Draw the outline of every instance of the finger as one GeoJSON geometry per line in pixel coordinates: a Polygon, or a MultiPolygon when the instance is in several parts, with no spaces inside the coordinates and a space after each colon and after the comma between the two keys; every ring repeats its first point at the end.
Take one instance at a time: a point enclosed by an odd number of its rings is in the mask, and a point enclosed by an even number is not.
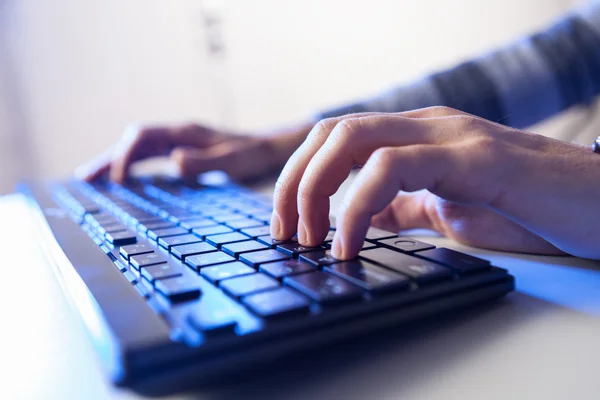
{"type": "Polygon", "coordinates": [[[336,220],[337,224],[337,229],[332,246],[333,255],[337,258],[348,259],[355,257],[361,249],[367,229],[370,225],[372,216],[381,212],[395,197],[399,190],[410,192],[423,189],[432,190],[457,164],[449,149],[441,146],[423,145],[381,148],[374,152],[358,175],[345,196],[336,220]]]}
{"type": "Polygon", "coordinates": [[[246,143],[224,142],[205,149],[200,149],[189,147],[177,147],[171,152],[170,157],[176,164],[182,177],[190,179],[196,177],[200,174],[208,171],[219,170],[225,172],[234,178],[242,178],[252,171],[248,171],[248,160],[251,143],[246,143]]]}
{"type": "Polygon", "coordinates": [[[437,118],[442,117],[455,116],[459,115],[472,117],[479,118],[471,114],[449,107],[443,106],[432,106],[419,109],[412,110],[401,112],[395,113],[393,114],[409,118],[437,118]]]}
{"type": "Polygon", "coordinates": [[[109,170],[112,157],[113,149],[109,147],[109,149],[96,157],[87,163],[80,166],[74,171],[75,178],[90,182],[98,179],[107,174],[109,170]]]}
{"type": "Polygon", "coordinates": [[[328,229],[326,216],[329,215],[329,198],[336,192],[347,177],[355,164],[363,165],[375,149],[386,146],[404,146],[416,144],[445,144],[458,135],[456,130],[439,129],[439,119],[413,119],[398,115],[387,115],[383,114],[344,120],[337,124],[325,142],[312,158],[305,170],[298,187],[297,206],[299,215],[298,234],[300,243],[307,246],[314,246],[322,242],[327,234],[328,229]]]}
{"type": "Polygon", "coordinates": [[[544,254],[565,254],[547,241],[515,222],[510,220],[487,207],[480,206],[464,205],[444,200],[431,193],[425,191],[416,193],[404,193],[396,197],[386,209],[373,218],[373,226],[380,225],[383,220],[383,213],[388,212],[396,216],[385,218],[387,229],[396,231],[422,228],[435,230],[441,234],[460,243],[470,246],[505,251],[544,254]]]}
{"type": "Polygon", "coordinates": [[[393,201],[371,219],[371,225],[391,232],[397,232],[401,230],[416,229],[429,229],[436,230],[430,215],[435,214],[435,209],[437,196],[425,190],[421,190],[414,193],[401,193],[397,194],[393,201]]]}
{"type": "MultiPolygon", "coordinates": [[[[469,115],[447,107],[431,107],[423,109],[394,114],[370,113],[364,113],[352,114],[337,118],[333,118],[320,121],[311,131],[306,140],[288,161],[276,184],[274,200],[274,210],[271,225],[271,233],[274,238],[282,240],[290,238],[298,231],[300,243],[307,245],[315,245],[327,234],[326,219],[328,212],[328,195],[321,195],[320,203],[314,210],[314,214],[310,211],[303,213],[312,215],[308,224],[303,220],[298,224],[299,215],[298,194],[300,183],[308,165],[318,151],[328,139],[338,124],[369,117],[378,118],[388,117],[389,122],[393,117],[406,119],[417,118],[432,118],[461,115],[469,115]]],[[[349,133],[356,133],[353,137],[361,138],[361,146],[366,140],[372,149],[379,146],[381,141],[371,141],[370,135],[374,132],[354,132],[344,125],[339,128],[341,138],[349,133]]],[[[398,144],[414,143],[419,136],[419,132],[414,132],[413,139],[406,142],[399,140],[398,144]]],[[[340,184],[336,183],[328,188],[329,195],[333,194],[340,184]]],[[[342,172],[338,174],[342,180],[347,177],[347,173],[342,172]]],[[[387,138],[388,132],[378,136],[382,139],[387,138]]],[[[308,204],[304,209],[311,210],[308,204]]],[[[313,189],[309,186],[307,192],[313,189]]],[[[426,134],[421,133],[421,138],[426,134]]],[[[319,204],[319,198],[315,201],[319,204]]]]}
{"type": "Polygon", "coordinates": [[[131,126],[127,128],[122,139],[116,146],[110,168],[110,178],[117,182],[123,182],[128,175],[131,164],[136,161],[151,157],[168,155],[174,147],[179,146],[204,147],[211,145],[214,141],[214,132],[207,128],[197,125],[192,124],[175,127],[143,127],[131,126]]]}
{"type": "Polygon", "coordinates": [[[298,222],[297,193],[298,186],[304,172],[312,157],[320,148],[339,121],[357,116],[362,116],[373,115],[377,113],[361,113],[342,117],[325,119],[316,124],[308,135],[306,140],[291,156],[282,170],[275,186],[274,199],[274,209],[271,224],[271,235],[275,238],[281,240],[289,239],[296,234],[298,222]]]}

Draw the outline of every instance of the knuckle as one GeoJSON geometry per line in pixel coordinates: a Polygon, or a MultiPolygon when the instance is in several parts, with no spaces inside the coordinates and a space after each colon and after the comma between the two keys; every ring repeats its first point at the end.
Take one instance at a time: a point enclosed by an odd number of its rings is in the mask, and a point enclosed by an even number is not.
{"type": "Polygon", "coordinates": [[[310,181],[311,180],[305,179],[303,178],[298,186],[298,202],[302,202],[303,203],[309,201],[312,197],[313,190],[313,186],[310,181]]]}
{"type": "Polygon", "coordinates": [[[349,118],[338,122],[333,131],[330,137],[333,143],[337,144],[347,142],[353,140],[357,135],[357,128],[360,123],[358,118],[349,118]]]}
{"type": "Polygon", "coordinates": [[[328,135],[329,133],[335,126],[338,122],[338,118],[327,118],[321,120],[317,122],[308,135],[308,139],[314,139],[323,135],[328,135]]]}
{"type": "Polygon", "coordinates": [[[390,147],[384,147],[378,149],[374,151],[370,158],[375,166],[379,168],[386,169],[391,168],[395,164],[396,158],[396,153],[394,148],[390,147]]]}
{"type": "Polygon", "coordinates": [[[457,114],[459,111],[453,108],[447,106],[439,105],[431,107],[432,112],[436,114],[445,115],[457,114]]]}
{"type": "Polygon", "coordinates": [[[487,121],[477,117],[470,115],[466,115],[458,115],[453,118],[454,123],[461,129],[466,132],[476,135],[484,133],[484,135],[487,131],[486,127],[487,121]]]}
{"type": "Polygon", "coordinates": [[[483,135],[476,138],[473,142],[474,147],[475,147],[481,151],[487,152],[494,153],[498,151],[500,147],[499,142],[494,136],[490,135],[483,135]]]}
{"type": "Polygon", "coordinates": [[[288,195],[290,187],[290,182],[286,175],[280,175],[275,184],[274,189],[274,200],[276,205],[281,205],[285,206],[289,202],[288,195]]]}
{"type": "Polygon", "coordinates": [[[488,159],[491,161],[496,158],[501,151],[503,147],[500,140],[498,138],[486,131],[483,131],[467,142],[467,146],[469,153],[475,155],[479,155],[488,159]]]}
{"type": "Polygon", "coordinates": [[[305,179],[303,178],[300,182],[298,188],[298,201],[303,203],[306,202],[310,201],[314,192],[314,189],[312,183],[310,179],[305,179]]]}

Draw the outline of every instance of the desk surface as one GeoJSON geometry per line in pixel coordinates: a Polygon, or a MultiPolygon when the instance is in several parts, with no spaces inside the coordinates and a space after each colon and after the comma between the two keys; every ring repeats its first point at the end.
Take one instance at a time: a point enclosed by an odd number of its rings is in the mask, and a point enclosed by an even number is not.
{"type": "MultiPolygon", "coordinates": [[[[496,265],[508,268],[516,277],[518,290],[501,301],[449,318],[432,321],[413,329],[396,329],[334,345],[320,351],[318,364],[305,360],[282,371],[265,371],[263,377],[245,381],[240,379],[228,386],[177,395],[172,398],[229,399],[234,398],[339,399],[391,398],[416,399],[595,399],[600,397],[600,268],[597,262],[565,257],[537,257],[484,251],[461,246],[442,238],[426,238],[430,242],[487,257],[496,265]]],[[[3,319],[0,341],[1,398],[54,399],[117,399],[138,398],[135,393],[112,387],[104,378],[94,351],[81,323],[69,307],[59,285],[35,241],[24,201],[18,194],[0,198],[0,241],[3,281],[0,293],[0,314],[3,319]]]]}

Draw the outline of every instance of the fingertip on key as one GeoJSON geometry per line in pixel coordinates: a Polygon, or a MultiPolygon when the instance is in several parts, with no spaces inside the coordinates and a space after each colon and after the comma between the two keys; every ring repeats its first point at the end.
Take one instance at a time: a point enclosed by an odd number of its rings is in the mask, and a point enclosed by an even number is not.
{"type": "Polygon", "coordinates": [[[283,240],[281,229],[281,221],[279,215],[274,211],[272,215],[270,226],[270,228],[271,236],[275,239],[279,240],[283,240]]]}
{"type": "Polygon", "coordinates": [[[310,246],[308,234],[305,224],[301,219],[298,224],[297,234],[299,243],[305,246],[310,246]]]}
{"type": "Polygon", "coordinates": [[[333,257],[339,259],[344,259],[344,249],[343,240],[340,233],[336,231],[332,244],[331,249],[333,257]]]}

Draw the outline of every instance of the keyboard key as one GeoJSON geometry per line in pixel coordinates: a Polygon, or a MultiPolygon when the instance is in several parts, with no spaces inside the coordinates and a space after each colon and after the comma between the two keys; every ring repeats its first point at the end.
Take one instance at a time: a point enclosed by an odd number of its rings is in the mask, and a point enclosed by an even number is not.
{"type": "Polygon", "coordinates": [[[362,260],[356,260],[354,261],[348,261],[332,264],[325,267],[325,270],[351,282],[369,291],[383,291],[408,289],[410,281],[409,278],[405,276],[362,260]]]}
{"type": "Polygon", "coordinates": [[[103,213],[101,214],[97,214],[93,215],[89,214],[85,216],[84,220],[89,224],[93,226],[97,226],[107,224],[114,223],[118,223],[119,221],[118,219],[111,214],[107,213],[103,213]]]}
{"type": "Polygon", "coordinates": [[[271,318],[294,313],[307,311],[310,303],[307,298],[286,287],[281,287],[276,289],[247,296],[245,296],[241,301],[256,314],[264,318],[271,318]]]}
{"type": "Polygon", "coordinates": [[[106,235],[106,233],[114,233],[127,230],[129,229],[128,226],[120,222],[116,223],[113,223],[105,225],[100,225],[97,230],[99,234],[104,235],[106,235]]]}
{"type": "Polygon", "coordinates": [[[246,204],[246,206],[239,209],[239,211],[251,216],[255,214],[263,213],[266,210],[262,207],[257,207],[247,206],[246,204]]]}
{"type": "Polygon", "coordinates": [[[216,225],[216,226],[201,228],[195,228],[191,231],[195,234],[205,239],[207,236],[233,232],[233,230],[223,225],[216,225]]]}
{"type": "Polygon", "coordinates": [[[137,242],[137,238],[135,233],[129,230],[122,231],[111,233],[105,233],[106,240],[115,246],[121,246],[126,245],[133,244],[137,242]]]}
{"type": "Polygon", "coordinates": [[[310,263],[316,266],[328,265],[342,261],[333,257],[330,250],[325,250],[323,251],[305,253],[300,255],[299,259],[310,263]]]}
{"type": "Polygon", "coordinates": [[[325,250],[325,247],[321,246],[311,247],[307,247],[303,246],[298,243],[284,243],[277,245],[277,250],[292,256],[296,257],[301,254],[311,252],[317,252],[325,250]]]}
{"type": "Polygon", "coordinates": [[[190,234],[186,234],[184,235],[172,236],[161,238],[158,241],[159,245],[162,247],[170,250],[173,246],[188,244],[201,242],[202,240],[198,237],[194,235],[190,234]]]}
{"type": "Polygon", "coordinates": [[[186,210],[178,208],[170,208],[166,210],[170,215],[170,216],[174,217],[178,220],[188,220],[198,216],[186,210]]]}
{"type": "Polygon", "coordinates": [[[266,224],[270,224],[270,222],[272,217],[272,213],[270,211],[266,211],[262,212],[253,214],[252,218],[260,221],[266,224]]]}
{"type": "Polygon", "coordinates": [[[435,248],[435,246],[413,239],[405,237],[400,237],[378,241],[379,244],[386,247],[399,250],[403,252],[412,253],[416,252],[435,248]]]}
{"type": "Polygon", "coordinates": [[[135,256],[131,256],[129,261],[134,268],[138,269],[152,265],[160,264],[166,262],[165,258],[159,254],[153,252],[153,253],[137,255],[135,256]]]}
{"type": "Polygon", "coordinates": [[[127,270],[123,272],[123,274],[128,281],[133,284],[136,284],[138,279],[130,270],[127,270]]]}
{"type": "Polygon", "coordinates": [[[239,313],[235,308],[222,302],[214,301],[207,301],[203,298],[189,315],[187,319],[192,327],[206,335],[215,336],[233,333],[238,323],[239,313]]]}
{"type": "Polygon", "coordinates": [[[222,246],[222,251],[235,257],[238,257],[240,254],[255,251],[268,249],[268,246],[253,240],[245,241],[227,244],[222,246]]]}
{"type": "Polygon", "coordinates": [[[223,211],[225,211],[218,207],[212,206],[205,204],[207,205],[203,205],[193,206],[190,211],[194,213],[198,213],[202,215],[203,216],[209,217],[212,215],[214,215],[223,211]]]}
{"type": "Polygon", "coordinates": [[[325,239],[324,238],[324,242],[332,242],[335,234],[335,230],[330,230],[327,235],[325,239]]]}
{"type": "Polygon", "coordinates": [[[193,230],[191,229],[195,228],[199,228],[215,226],[218,224],[214,221],[206,218],[195,218],[197,219],[192,219],[184,221],[179,225],[185,229],[193,230]]]}
{"type": "Polygon", "coordinates": [[[216,264],[219,264],[227,262],[235,261],[235,259],[229,255],[222,252],[213,252],[189,256],[185,258],[185,263],[195,269],[198,270],[204,267],[216,264]]]}
{"type": "Polygon", "coordinates": [[[128,245],[120,247],[120,253],[125,259],[129,260],[130,257],[134,255],[152,253],[153,249],[148,245],[139,243],[139,244],[128,245]]]}
{"type": "Polygon", "coordinates": [[[229,212],[221,210],[219,211],[221,212],[211,215],[210,217],[215,221],[221,223],[225,223],[228,221],[230,221],[238,219],[245,219],[246,217],[245,215],[237,213],[229,212]]]}
{"type": "Polygon", "coordinates": [[[366,239],[369,240],[379,240],[391,238],[398,237],[398,235],[378,228],[373,227],[369,227],[369,228],[366,234],[366,239]]]}
{"type": "Polygon", "coordinates": [[[208,236],[206,239],[207,242],[217,247],[219,247],[224,244],[237,242],[244,241],[248,240],[248,237],[238,232],[234,232],[230,233],[208,236]]]}
{"type": "Polygon", "coordinates": [[[403,274],[410,276],[420,283],[425,283],[442,279],[449,279],[453,276],[451,270],[439,264],[398,252],[393,251],[386,248],[375,248],[377,249],[366,250],[359,253],[359,257],[376,263],[385,266],[403,274]]]}
{"type": "Polygon", "coordinates": [[[263,226],[252,228],[241,229],[240,231],[244,234],[252,238],[256,238],[260,236],[263,236],[270,235],[270,228],[268,225],[264,225],[266,226],[263,226]]]}
{"type": "Polygon", "coordinates": [[[201,242],[192,244],[173,246],[171,249],[171,253],[176,257],[184,261],[186,257],[193,255],[217,251],[217,248],[205,242],[201,242]]]}
{"type": "Polygon", "coordinates": [[[148,298],[151,296],[152,292],[147,289],[147,287],[140,282],[139,282],[135,284],[134,287],[139,294],[143,297],[147,299],[148,298]]]}
{"type": "Polygon", "coordinates": [[[306,262],[298,260],[286,260],[282,261],[274,262],[269,263],[261,264],[259,270],[273,277],[278,279],[282,278],[286,276],[294,275],[303,273],[315,271],[315,268],[310,264],[306,262]]]}
{"type": "Polygon", "coordinates": [[[256,272],[254,269],[238,261],[222,264],[221,264],[203,268],[200,270],[200,274],[204,276],[212,282],[217,283],[221,280],[245,275],[252,274],[256,272]]]}
{"type": "Polygon", "coordinates": [[[190,232],[184,228],[178,227],[174,227],[172,228],[166,228],[162,229],[150,230],[147,232],[147,236],[151,239],[156,241],[157,240],[164,237],[187,234],[190,232]]]}
{"type": "Polygon", "coordinates": [[[265,225],[261,222],[253,219],[247,218],[243,219],[238,219],[227,221],[224,223],[231,228],[236,230],[243,229],[258,227],[264,226],[265,225]]]}
{"type": "Polygon", "coordinates": [[[271,235],[266,235],[264,236],[260,236],[256,238],[256,240],[272,248],[275,248],[278,244],[294,242],[297,242],[297,240],[279,240],[273,239],[271,235]]]}
{"type": "Polygon", "coordinates": [[[185,272],[184,268],[176,265],[172,265],[165,263],[146,267],[140,269],[141,275],[149,281],[153,283],[157,280],[162,279],[180,276],[185,272]]]}
{"type": "Polygon", "coordinates": [[[161,229],[170,228],[174,228],[177,226],[172,223],[171,222],[160,219],[156,219],[149,222],[141,223],[137,226],[138,231],[145,233],[149,230],[161,229]]]}
{"type": "Polygon", "coordinates": [[[227,293],[234,297],[241,297],[253,293],[275,288],[279,286],[279,282],[276,280],[268,276],[261,273],[256,273],[254,274],[225,280],[220,283],[220,287],[227,293]]]}
{"type": "Polygon", "coordinates": [[[150,293],[148,294],[153,294],[155,290],[153,284],[144,279],[139,279],[139,280],[136,285],[137,286],[144,287],[143,291],[150,293]]]}
{"type": "Polygon", "coordinates": [[[167,297],[174,302],[198,298],[201,294],[200,287],[197,276],[192,276],[187,274],[178,277],[159,280],[155,282],[155,289],[159,292],[167,297]]]}
{"type": "Polygon", "coordinates": [[[360,287],[334,275],[320,271],[308,273],[284,278],[283,283],[288,285],[306,295],[317,302],[325,304],[357,299],[361,298],[363,291],[360,287]]]}
{"type": "Polygon", "coordinates": [[[240,255],[239,260],[251,266],[257,266],[264,263],[290,259],[290,257],[285,254],[272,249],[260,251],[255,252],[247,253],[240,255]]]}
{"type": "Polygon", "coordinates": [[[116,267],[122,272],[123,272],[130,269],[129,268],[128,265],[125,264],[119,260],[115,260],[113,261],[116,267]]]}
{"type": "Polygon", "coordinates": [[[370,249],[378,247],[377,246],[377,245],[373,243],[366,241],[363,242],[362,250],[370,249]]]}
{"type": "Polygon", "coordinates": [[[438,248],[417,253],[417,257],[422,257],[431,261],[445,265],[455,270],[460,274],[464,274],[478,271],[488,269],[490,268],[490,261],[445,248],[438,248]]]}
{"type": "Polygon", "coordinates": [[[177,217],[180,221],[180,225],[184,224],[182,223],[185,222],[186,222],[198,219],[200,215],[192,213],[188,213],[188,214],[183,215],[177,217]]]}
{"type": "Polygon", "coordinates": [[[151,209],[147,210],[142,210],[135,213],[134,215],[139,221],[143,223],[150,222],[156,222],[159,220],[164,220],[156,215],[156,213],[158,210],[154,208],[151,209]]]}
{"type": "Polygon", "coordinates": [[[163,222],[164,220],[158,218],[154,215],[149,213],[144,212],[140,212],[140,213],[131,214],[130,217],[135,220],[138,224],[144,226],[144,224],[148,223],[157,222],[163,222]]]}

